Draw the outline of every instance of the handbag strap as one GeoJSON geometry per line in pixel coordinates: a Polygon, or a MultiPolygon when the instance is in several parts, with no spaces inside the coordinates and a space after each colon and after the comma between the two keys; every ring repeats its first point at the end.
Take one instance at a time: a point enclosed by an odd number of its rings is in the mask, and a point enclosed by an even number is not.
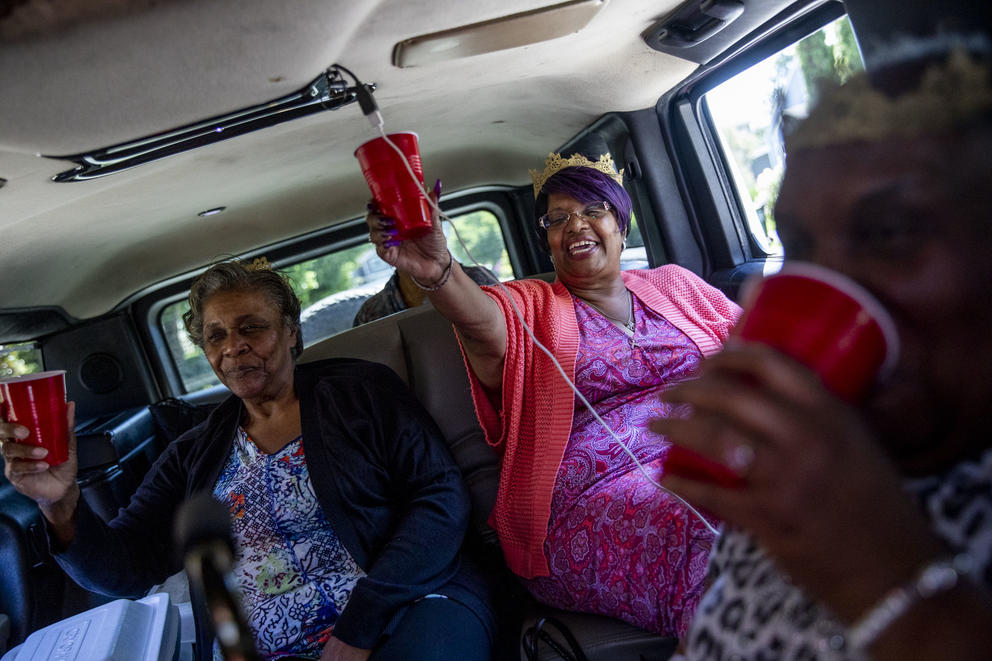
{"type": "Polygon", "coordinates": [[[568,627],[558,619],[551,617],[543,617],[534,625],[526,629],[522,637],[523,648],[528,661],[538,661],[539,656],[538,647],[540,642],[544,643],[554,651],[564,661],[588,661],[577,639],[568,627]],[[567,645],[567,649],[548,632],[551,628],[556,629],[567,645]]]}

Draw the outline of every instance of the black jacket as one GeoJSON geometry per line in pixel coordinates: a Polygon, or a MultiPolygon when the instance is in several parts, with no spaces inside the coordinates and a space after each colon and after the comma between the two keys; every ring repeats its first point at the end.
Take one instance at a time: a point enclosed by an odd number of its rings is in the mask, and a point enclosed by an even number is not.
{"type": "MultiPolygon", "coordinates": [[[[361,649],[374,647],[392,617],[407,603],[431,592],[450,595],[472,608],[487,625],[492,621],[483,586],[472,572],[461,571],[459,550],[466,530],[470,505],[466,488],[435,423],[396,374],[379,363],[346,359],[333,359],[297,366],[294,386],[300,401],[304,452],[313,487],[325,515],[338,537],[367,575],[359,581],[335,626],[334,636],[361,649]]],[[[85,588],[114,596],[137,597],[182,568],[172,535],[174,514],[183,501],[198,493],[212,490],[229,454],[242,411],[242,402],[233,395],[217,406],[207,420],[179,437],[161,454],[128,505],[107,526],[80,500],[74,542],[55,556],[66,571],[85,588]]],[[[194,600],[201,656],[210,650],[202,604],[194,600]]]]}

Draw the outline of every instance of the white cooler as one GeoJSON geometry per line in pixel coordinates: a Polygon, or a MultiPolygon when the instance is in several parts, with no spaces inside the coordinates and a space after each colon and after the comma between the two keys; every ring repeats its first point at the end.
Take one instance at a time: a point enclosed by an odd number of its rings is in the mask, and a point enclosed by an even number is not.
{"type": "Polygon", "coordinates": [[[192,643],[195,637],[191,608],[188,603],[172,605],[168,593],[157,593],[136,601],[119,599],[55,623],[33,633],[20,645],[7,652],[0,661],[167,661],[192,659],[192,643]]]}

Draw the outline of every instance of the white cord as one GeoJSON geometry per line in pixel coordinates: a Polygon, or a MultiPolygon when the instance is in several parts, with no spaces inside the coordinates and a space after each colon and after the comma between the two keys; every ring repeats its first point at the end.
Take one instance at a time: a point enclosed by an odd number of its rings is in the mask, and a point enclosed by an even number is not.
{"type": "MultiPolygon", "coordinates": [[[[595,419],[619,445],[634,462],[648,482],[678,500],[715,535],[719,535],[719,531],[695,508],[679,495],[663,486],[650,476],[642,463],[623,441],[601,417],[568,376],[556,358],[536,337],[524,319],[507,287],[497,279],[497,284],[505,293],[518,319],[537,348],[549,357],[562,377],[582,404],[588,409],[595,419]]],[[[460,246],[472,263],[478,266],[482,266],[472,255],[460,236],[455,225],[430,196],[422,183],[417,177],[402,150],[391,141],[384,130],[381,114],[376,121],[369,119],[384,139],[400,157],[408,173],[423,193],[430,206],[438,213],[441,220],[449,223],[460,246]]]]}

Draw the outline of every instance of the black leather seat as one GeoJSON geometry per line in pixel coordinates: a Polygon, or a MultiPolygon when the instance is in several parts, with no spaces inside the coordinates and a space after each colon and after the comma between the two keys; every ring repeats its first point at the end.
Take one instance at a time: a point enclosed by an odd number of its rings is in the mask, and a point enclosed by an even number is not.
{"type": "Polygon", "coordinates": [[[0,515],[0,587],[0,614],[6,614],[10,620],[10,638],[7,646],[18,644],[32,631],[60,618],[66,579],[64,575],[47,554],[44,535],[41,529],[41,515],[36,505],[25,497],[15,492],[9,484],[0,488],[0,501],[4,504],[0,515]]]}

